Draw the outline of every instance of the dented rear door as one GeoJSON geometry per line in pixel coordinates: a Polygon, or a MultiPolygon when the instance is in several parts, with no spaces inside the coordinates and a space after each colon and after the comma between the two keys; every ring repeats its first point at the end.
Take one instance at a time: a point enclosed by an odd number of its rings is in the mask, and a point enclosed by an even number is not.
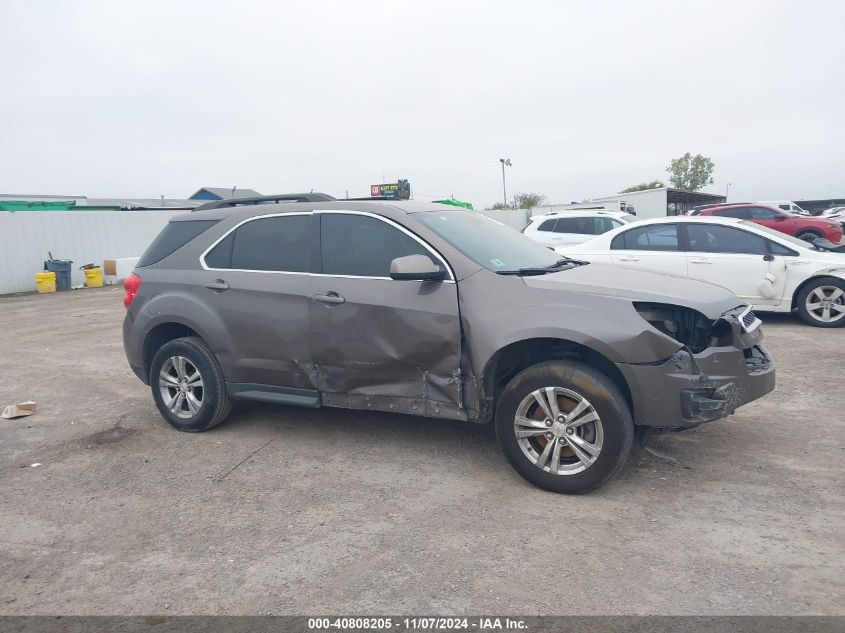
{"type": "Polygon", "coordinates": [[[315,278],[316,293],[310,302],[311,348],[318,387],[325,405],[400,412],[439,417],[462,418],[460,371],[461,337],[456,283],[451,279],[441,282],[400,281],[389,278],[389,264],[392,259],[412,254],[425,254],[440,264],[439,257],[417,237],[396,223],[368,212],[320,212],[321,272],[315,278]]]}

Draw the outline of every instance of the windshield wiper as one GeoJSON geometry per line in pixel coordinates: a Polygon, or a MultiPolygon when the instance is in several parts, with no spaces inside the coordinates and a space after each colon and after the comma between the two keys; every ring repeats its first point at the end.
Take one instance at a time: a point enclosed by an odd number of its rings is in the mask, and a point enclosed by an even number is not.
{"type": "Polygon", "coordinates": [[[565,257],[546,267],[527,267],[514,270],[510,270],[496,271],[496,274],[504,275],[531,276],[542,275],[569,269],[575,267],[588,264],[589,262],[567,258],[565,257]]]}

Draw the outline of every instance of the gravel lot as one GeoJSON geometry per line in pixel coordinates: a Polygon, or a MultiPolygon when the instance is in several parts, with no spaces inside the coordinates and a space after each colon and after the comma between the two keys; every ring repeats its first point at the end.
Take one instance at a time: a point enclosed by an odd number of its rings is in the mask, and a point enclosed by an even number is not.
{"type": "Polygon", "coordinates": [[[658,437],[653,444],[681,459],[677,467],[658,461],[637,449],[620,479],[584,498],[559,496],[533,488],[509,469],[488,427],[386,414],[248,404],[237,406],[229,422],[206,434],[178,434],[158,416],[148,390],[128,369],[121,346],[122,292],[110,289],[0,298],[0,406],[35,399],[40,410],[28,419],[0,420],[0,614],[510,613],[515,614],[845,614],[845,394],[842,377],[845,330],[812,329],[791,316],[764,316],[768,347],[779,366],[776,392],[741,409],[735,416],[683,434],[658,437]]]}

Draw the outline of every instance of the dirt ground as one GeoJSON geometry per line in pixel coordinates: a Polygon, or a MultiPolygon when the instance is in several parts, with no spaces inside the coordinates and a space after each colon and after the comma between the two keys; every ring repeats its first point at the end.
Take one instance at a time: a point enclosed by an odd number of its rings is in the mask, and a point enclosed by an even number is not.
{"type": "Polygon", "coordinates": [[[653,444],[681,459],[676,467],[636,450],[621,477],[596,493],[580,497],[559,496],[533,488],[509,469],[488,427],[368,412],[241,404],[227,423],[205,434],[183,434],[171,429],[157,414],[148,389],[128,370],[121,343],[122,292],[111,289],[0,298],[0,406],[33,399],[39,412],[28,418],[0,421],[0,614],[288,614],[360,613],[637,614],[845,614],[845,393],[842,370],[845,329],[829,331],[807,327],[794,316],[764,316],[767,345],[778,365],[778,390],[730,417],[684,434],[661,436],[653,444]]]}

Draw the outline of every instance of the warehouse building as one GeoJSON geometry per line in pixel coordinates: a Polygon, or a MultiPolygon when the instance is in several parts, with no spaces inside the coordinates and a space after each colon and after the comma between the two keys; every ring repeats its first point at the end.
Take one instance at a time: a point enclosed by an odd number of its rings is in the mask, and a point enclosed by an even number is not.
{"type": "Polygon", "coordinates": [[[695,206],[722,203],[726,201],[726,197],[722,195],[680,189],[668,187],[618,194],[594,198],[589,202],[613,203],[618,202],[621,207],[633,207],[638,218],[652,218],[679,215],[684,215],[695,206]]]}

